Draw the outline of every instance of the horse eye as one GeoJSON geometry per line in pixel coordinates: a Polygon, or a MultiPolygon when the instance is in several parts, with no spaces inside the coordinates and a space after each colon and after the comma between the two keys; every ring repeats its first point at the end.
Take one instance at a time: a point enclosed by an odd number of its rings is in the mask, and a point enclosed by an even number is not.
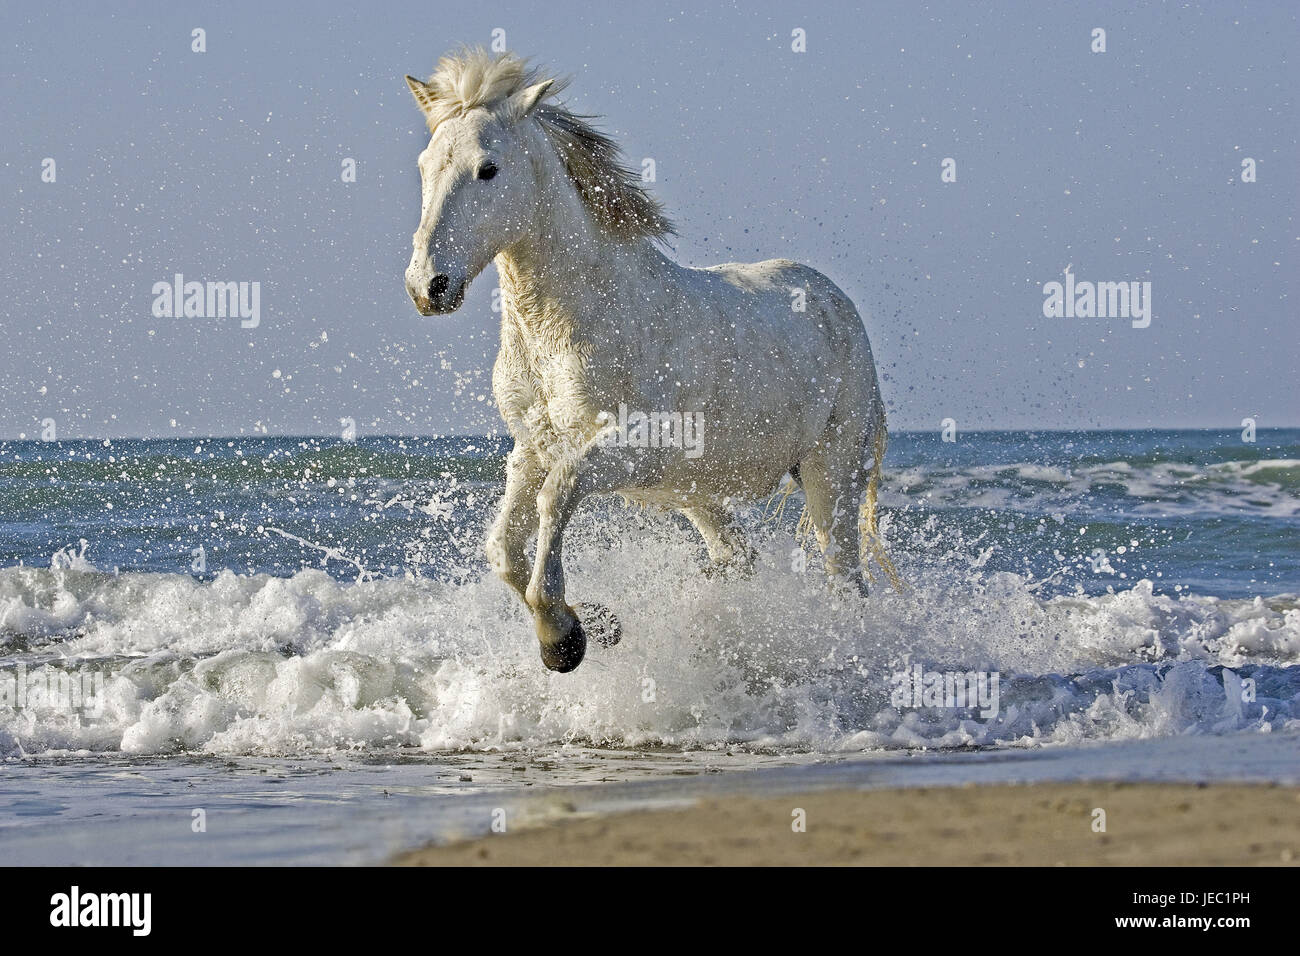
{"type": "Polygon", "coordinates": [[[494,178],[498,171],[498,167],[495,164],[487,163],[477,169],[476,176],[477,179],[486,181],[494,178]]]}

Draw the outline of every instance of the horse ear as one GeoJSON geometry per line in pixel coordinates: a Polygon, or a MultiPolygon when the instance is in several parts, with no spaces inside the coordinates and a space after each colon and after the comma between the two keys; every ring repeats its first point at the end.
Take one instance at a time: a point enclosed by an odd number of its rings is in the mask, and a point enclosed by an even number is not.
{"type": "Polygon", "coordinates": [[[405,79],[415,98],[418,106],[425,115],[429,116],[433,107],[435,98],[433,89],[423,82],[407,74],[405,79]]]}
{"type": "Polygon", "coordinates": [[[510,114],[517,120],[523,119],[534,109],[548,93],[554,83],[554,79],[548,79],[528,87],[512,96],[509,102],[510,114]]]}

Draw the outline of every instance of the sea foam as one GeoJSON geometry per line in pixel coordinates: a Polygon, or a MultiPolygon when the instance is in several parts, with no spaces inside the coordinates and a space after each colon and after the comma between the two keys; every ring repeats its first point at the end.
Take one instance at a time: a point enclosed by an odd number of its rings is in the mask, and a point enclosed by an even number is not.
{"type": "Polygon", "coordinates": [[[1201,733],[1300,729],[1300,601],[1292,594],[1241,600],[1159,593],[1148,579],[1099,595],[1040,593],[1040,583],[1006,571],[986,571],[978,548],[934,547],[940,558],[903,560],[910,587],[900,594],[879,585],[868,600],[833,598],[815,568],[793,574],[786,557],[795,544],[785,531],[767,535],[756,575],[747,581],[702,575],[691,534],[670,524],[587,516],[577,522],[566,555],[569,599],[606,603],[624,622],[624,641],[612,650],[593,647],[577,672],[559,676],[543,669],[529,619],[515,596],[489,574],[454,583],[417,576],[343,582],[315,568],[284,577],[222,571],[209,581],[178,574],[104,572],[93,567],[94,544],[45,568],[0,568],[0,676],[43,668],[103,672],[103,700],[97,718],[48,700],[0,709],[0,751],[12,755],[66,752],[274,754],[391,747],[429,751],[541,747],[574,743],[613,747],[738,748],[831,752],[908,747],[1023,746],[1201,733]],[[917,665],[932,671],[997,673],[1001,688],[999,713],[984,720],[974,708],[897,707],[889,700],[892,676],[917,665]]]}

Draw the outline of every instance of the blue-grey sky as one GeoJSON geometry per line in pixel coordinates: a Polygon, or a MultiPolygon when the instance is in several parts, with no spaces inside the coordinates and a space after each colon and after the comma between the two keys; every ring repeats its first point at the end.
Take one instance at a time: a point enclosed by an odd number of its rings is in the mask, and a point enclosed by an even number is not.
{"type": "Polygon", "coordinates": [[[500,318],[490,310],[493,269],[480,276],[458,314],[423,319],[408,300],[402,279],[420,206],[416,157],[428,138],[402,74],[428,75],[439,54],[462,44],[489,44],[499,28],[511,49],[574,79],[564,101],[579,112],[600,114],[635,166],[654,158],[657,192],[680,228],[671,252],[688,265],[786,256],[821,268],[852,296],[866,316],[894,428],[935,428],[949,416],[962,428],[1235,427],[1248,415],[1262,426],[1300,424],[1296,290],[1298,140],[1295,3],[669,3],[315,3],[6,4],[0,10],[0,277],[0,437],[37,436],[48,417],[64,437],[339,433],[339,419],[354,418],[361,434],[439,434],[500,429],[488,386],[500,318]],[[1148,329],[1121,319],[1043,317],[1043,287],[1069,267],[1079,281],[1151,281],[1154,314],[1148,329]],[[154,318],[152,285],[178,273],[189,279],[261,282],[260,326],[244,330],[238,319],[154,318]],[[956,160],[956,182],[941,182],[943,159],[956,160]],[[1242,182],[1242,159],[1255,160],[1257,182],[1242,182]],[[192,29],[205,30],[206,52],[192,52],[192,29]],[[1106,52],[1091,52],[1096,27],[1105,29],[1106,52]],[[356,160],[356,182],[342,182],[342,163],[356,160]],[[793,30],[806,31],[806,53],[792,50],[793,30]]]}

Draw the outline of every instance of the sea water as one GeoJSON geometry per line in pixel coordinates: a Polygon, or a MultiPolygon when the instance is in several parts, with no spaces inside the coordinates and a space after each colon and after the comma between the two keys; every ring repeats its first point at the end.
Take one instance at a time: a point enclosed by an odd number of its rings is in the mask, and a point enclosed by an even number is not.
{"type": "MultiPolygon", "coordinates": [[[[509,761],[578,762],[585,769],[547,782],[594,782],[665,773],[917,754],[1007,754],[1192,737],[1230,742],[1274,734],[1268,759],[1254,758],[1252,774],[1286,778],[1300,763],[1300,430],[1260,430],[1253,443],[1230,431],[1123,431],[893,435],[881,498],[883,536],[906,584],[898,593],[878,573],[869,599],[828,593],[815,544],[797,537],[799,494],[752,504],[741,515],[761,558],[750,579],[705,573],[702,546],[685,520],[604,500],[583,506],[565,541],[568,600],[605,603],[624,624],[620,646],[591,649],[578,671],[561,676],[543,669],[529,618],[516,597],[487,570],[480,544],[502,486],[506,442],[492,438],[254,438],[0,443],[0,772],[14,789],[0,792],[0,841],[43,816],[42,800],[77,814],[75,803],[48,788],[127,773],[209,781],[214,766],[323,773],[334,767],[414,765],[457,784],[467,759],[498,788],[514,780],[509,761]],[[946,695],[898,697],[911,675],[997,681],[996,713],[946,695]]],[[[1233,776],[1223,761],[1187,773],[1233,776]]]]}

